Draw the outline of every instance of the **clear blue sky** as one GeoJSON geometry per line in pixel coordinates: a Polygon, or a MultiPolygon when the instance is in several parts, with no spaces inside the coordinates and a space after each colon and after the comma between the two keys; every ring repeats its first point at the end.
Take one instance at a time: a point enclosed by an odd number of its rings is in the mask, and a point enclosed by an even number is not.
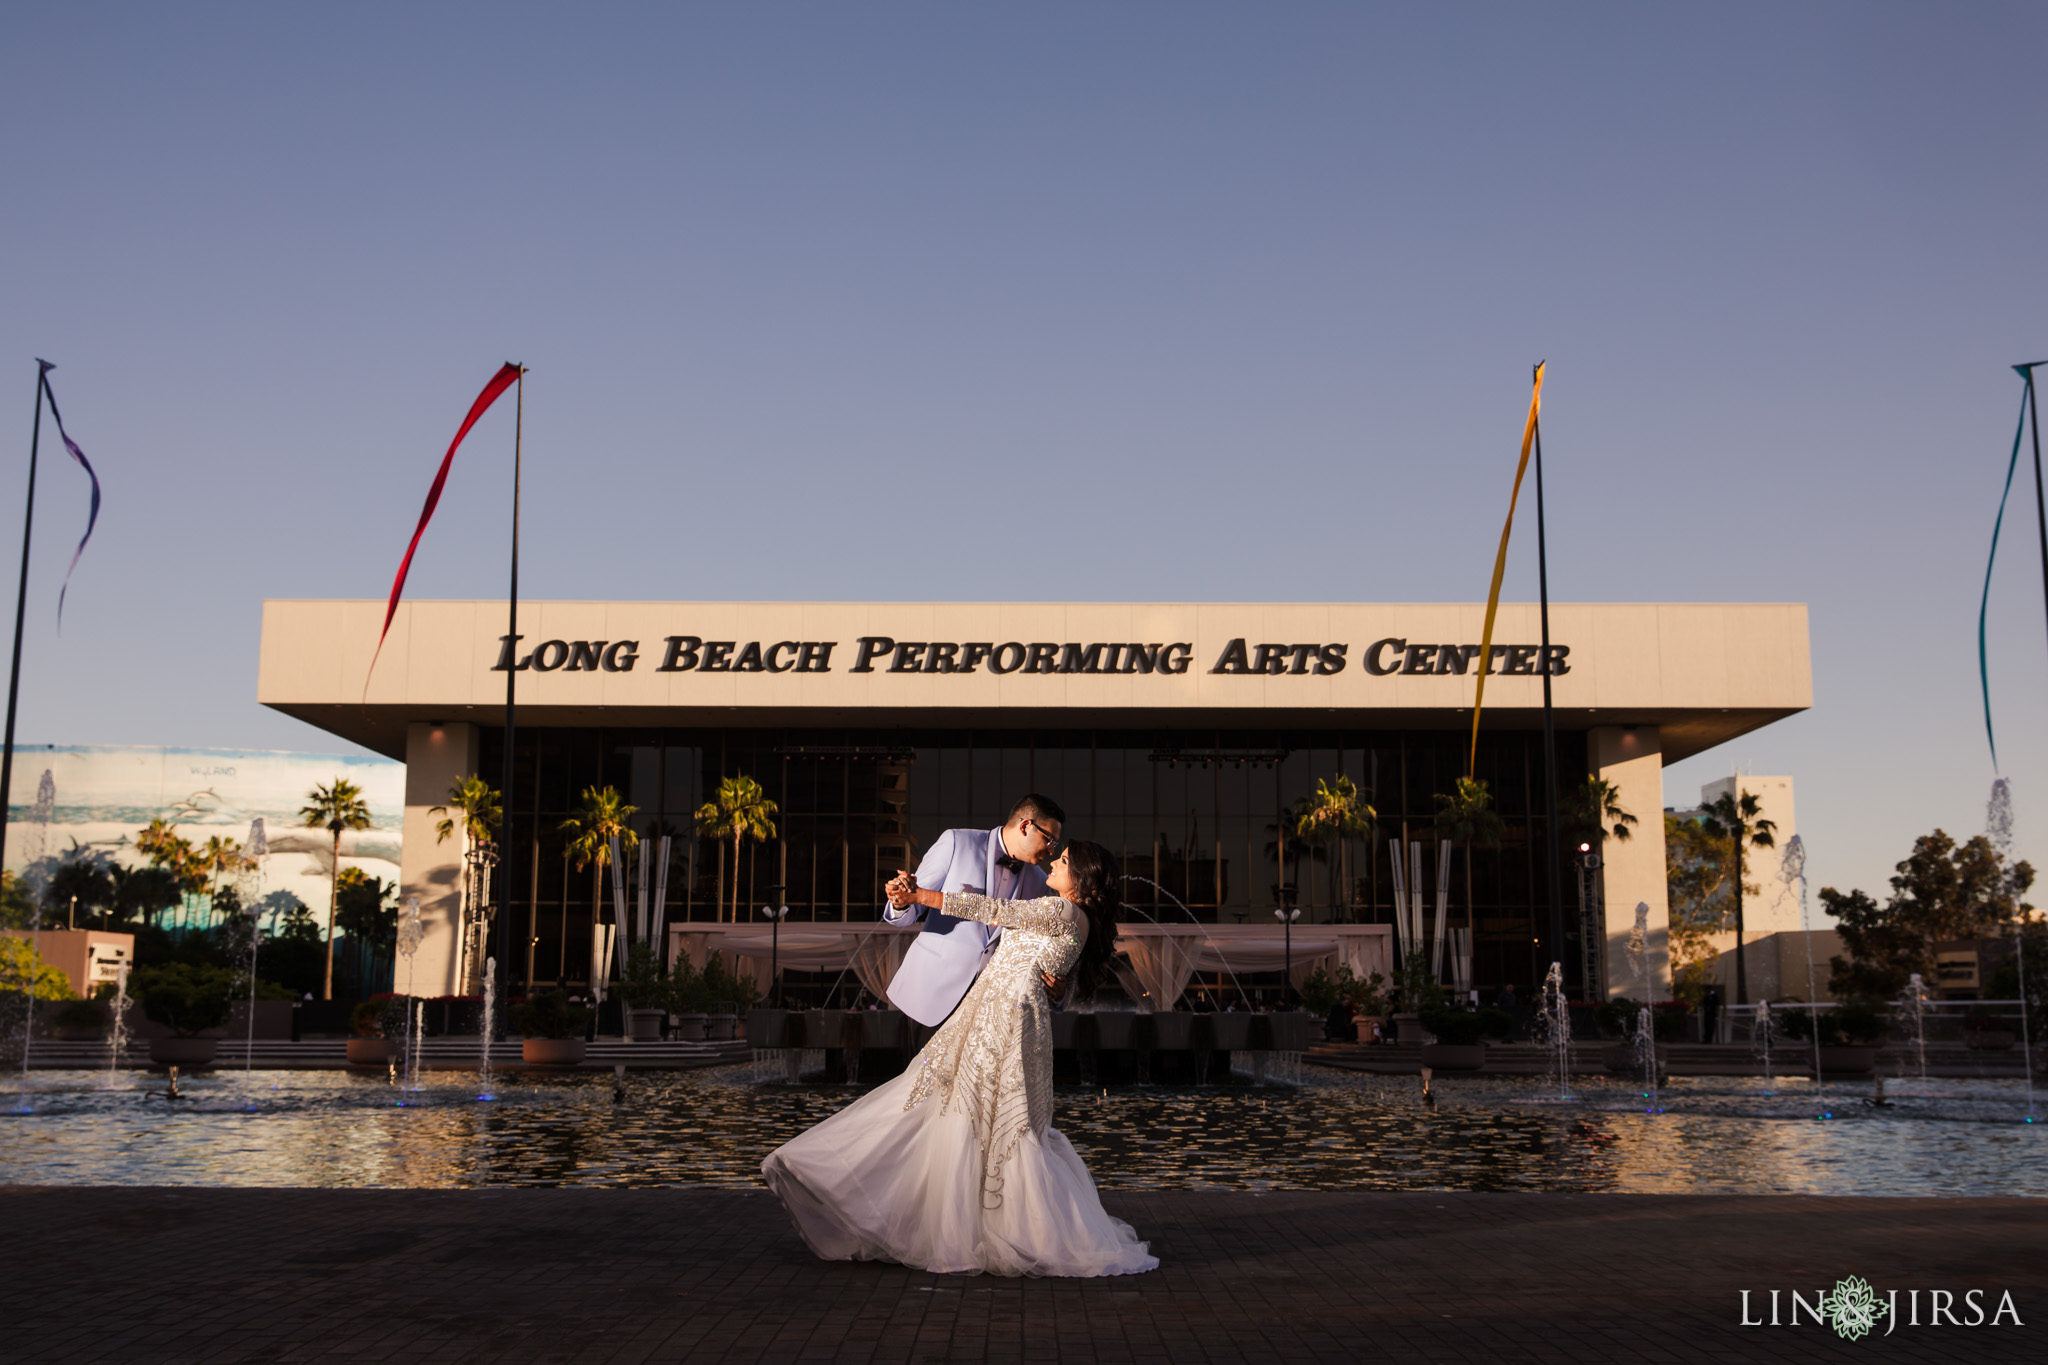
{"type": "MultiPolygon", "coordinates": [[[[107,506],[56,636],[55,590],[84,513],[83,477],[46,443],[20,732],[24,741],[321,747],[333,741],[253,702],[260,599],[382,595],[453,423],[499,361],[528,363],[526,588],[535,598],[1469,600],[1483,597],[1533,360],[1547,357],[1553,594],[1561,600],[1805,600],[1812,608],[1816,709],[1667,773],[1673,803],[1734,764],[1794,775],[1816,883],[1877,889],[1920,831],[1979,829],[1989,777],[1975,678],[1976,593],[2019,395],[2011,362],[2046,358],[2041,70],[2048,10],[2017,5],[1401,6],[1397,5],[35,6],[13,12],[0,56],[0,261],[0,509],[18,503],[37,354],[106,484],[107,506]],[[998,546],[978,531],[994,502],[1028,502],[1036,533],[998,546]]],[[[1994,673],[2023,852],[2048,857],[2048,648],[2029,486],[1994,595],[1994,673]]],[[[472,437],[410,581],[416,596],[492,595],[502,590],[510,412],[500,409],[472,437]]],[[[1534,598],[1533,536],[1517,540],[1508,595],[1534,598]]]]}

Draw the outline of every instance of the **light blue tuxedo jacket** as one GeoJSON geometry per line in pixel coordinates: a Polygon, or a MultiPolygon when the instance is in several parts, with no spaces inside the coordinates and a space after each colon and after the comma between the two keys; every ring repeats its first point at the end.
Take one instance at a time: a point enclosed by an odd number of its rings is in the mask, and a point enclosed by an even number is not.
{"type": "MultiPolygon", "coordinates": [[[[890,1001],[916,1021],[933,1027],[943,1022],[957,1006],[993,952],[1001,930],[913,904],[899,912],[885,903],[883,915],[886,922],[906,926],[922,922],[921,931],[906,953],[887,990],[890,1001]]],[[[951,830],[943,832],[920,861],[916,874],[918,887],[946,892],[964,891],[1007,899],[1033,899],[1045,895],[1045,870],[1031,864],[1014,873],[995,863],[1003,850],[999,830],[951,830]]]]}

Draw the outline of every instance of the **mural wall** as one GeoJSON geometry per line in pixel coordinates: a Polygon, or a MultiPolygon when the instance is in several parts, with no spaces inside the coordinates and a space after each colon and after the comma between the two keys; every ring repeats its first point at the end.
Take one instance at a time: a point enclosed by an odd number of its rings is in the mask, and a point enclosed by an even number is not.
{"type": "Polygon", "coordinates": [[[324,914],[332,870],[332,837],[328,830],[303,828],[298,813],[313,787],[345,778],[363,789],[373,827],[342,834],[341,864],[390,882],[398,878],[404,794],[404,764],[384,758],[263,751],[134,746],[18,745],[14,758],[5,867],[20,875],[42,859],[65,857],[74,848],[104,853],[123,865],[140,866],[147,861],[134,849],[135,834],[154,818],[171,822],[180,836],[201,844],[211,834],[246,842],[254,819],[263,818],[269,855],[262,864],[259,896],[283,890],[324,914]],[[37,800],[46,772],[53,785],[47,810],[37,800]]]}

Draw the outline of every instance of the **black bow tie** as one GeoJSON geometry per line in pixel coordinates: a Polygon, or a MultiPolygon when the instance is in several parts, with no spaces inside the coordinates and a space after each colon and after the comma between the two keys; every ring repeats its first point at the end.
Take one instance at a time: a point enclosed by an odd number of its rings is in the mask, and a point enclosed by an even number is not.
{"type": "Polygon", "coordinates": [[[997,866],[1005,870],[1013,872],[1021,872],[1026,865],[1020,860],[1006,854],[1000,854],[996,860],[997,866]]]}

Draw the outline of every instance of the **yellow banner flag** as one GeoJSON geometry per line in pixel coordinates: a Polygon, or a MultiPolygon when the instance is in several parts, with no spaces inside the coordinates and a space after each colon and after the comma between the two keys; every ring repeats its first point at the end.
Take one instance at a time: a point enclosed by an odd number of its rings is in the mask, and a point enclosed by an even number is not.
{"type": "Polygon", "coordinates": [[[1483,625],[1473,719],[1471,753],[1468,775],[1475,777],[1480,718],[1486,679],[1490,667],[1491,643],[1517,500],[1528,465],[1539,414],[1544,365],[1540,363],[1536,368],[1528,414],[1507,517],[1500,539],[1483,625]]]}

